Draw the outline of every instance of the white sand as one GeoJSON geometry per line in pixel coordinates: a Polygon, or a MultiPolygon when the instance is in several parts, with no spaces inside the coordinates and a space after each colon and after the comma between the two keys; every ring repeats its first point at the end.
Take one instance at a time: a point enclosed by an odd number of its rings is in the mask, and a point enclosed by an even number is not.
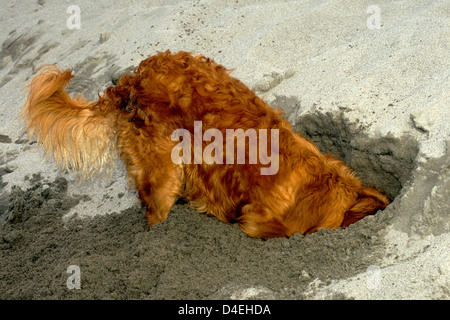
{"type": "MultiPolygon", "coordinates": [[[[162,1],[76,1],[81,13],[80,29],[67,29],[69,1],[15,1],[7,0],[0,5],[0,41],[3,45],[0,55],[0,117],[1,121],[0,134],[7,136],[14,142],[21,137],[23,126],[16,118],[25,100],[23,86],[38,65],[56,63],[63,67],[73,67],[86,76],[86,86],[98,91],[108,85],[105,70],[113,73],[137,64],[148,56],[165,49],[192,51],[212,58],[229,68],[235,69],[234,75],[255,89],[271,103],[279,97],[295,97],[298,102],[288,119],[293,123],[307,113],[345,111],[345,117],[359,124],[370,137],[410,136],[420,145],[413,174],[393,203],[394,223],[383,232],[387,246],[386,255],[379,267],[377,275],[368,272],[349,279],[334,281],[328,285],[312,282],[307,296],[311,298],[327,298],[338,292],[355,299],[449,299],[449,244],[450,180],[448,147],[450,131],[449,75],[450,3],[444,0],[427,2],[417,0],[368,2],[351,0],[339,1],[162,1]],[[380,29],[367,27],[377,22],[372,13],[366,13],[371,4],[380,9],[380,29]],[[376,285],[368,285],[368,281],[375,281],[376,285]]],[[[6,192],[14,185],[22,184],[24,175],[40,172],[50,178],[57,175],[53,161],[47,161],[41,166],[41,154],[22,144],[0,143],[0,165],[13,172],[3,176],[6,192]]],[[[102,190],[91,186],[92,203],[75,209],[87,215],[125,209],[135,201],[135,195],[126,191],[124,172],[120,170],[102,190]],[[126,193],[119,203],[106,203],[102,199],[112,191],[126,193]]],[[[77,193],[78,184],[71,184],[70,189],[77,193]]]]}

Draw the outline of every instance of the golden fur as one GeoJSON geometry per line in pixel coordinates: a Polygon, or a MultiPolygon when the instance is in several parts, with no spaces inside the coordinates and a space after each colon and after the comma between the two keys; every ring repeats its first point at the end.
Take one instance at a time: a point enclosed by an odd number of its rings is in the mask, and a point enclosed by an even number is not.
{"type": "MultiPolygon", "coordinates": [[[[264,238],[290,236],[297,232],[307,234],[322,228],[334,229],[348,225],[387,206],[390,202],[383,194],[372,188],[364,186],[344,163],[328,155],[322,155],[312,142],[293,132],[289,123],[281,117],[281,111],[272,109],[240,81],[230,76],[230,71],[209,59],[184,52],[172,53],[168,51],[143,60],[133,73],[122,76],[117,85],[107,88],[97,102],[89,102],[81,97],[71,98],[65,90],[72,77],[71,70],[62,71],[53,66],[48,66],[31,81],[29,96],[21,114],[27,122],[26,128],[55,159],[63,169],[81,171],[86,178],[110,168],[115,151],[120,155],[147,211],[147,220],[150,226],[165,220],[177,197],[184,197],[197,210],[207,212],[228,223],[236,222],[248,236],[264,238]],[[260,168],[265,166],[263,162],[238,164],[174,163],[171,158],[172,150],[180,142],[170,139],[174,130],[183,128],[193,134],[194,121],[202,121],[204,131],[213,127],[225,133],[226,129],[278,129],[280,143],[269,148],[279,147],[279,169],[274,175],[261,175],[260,168]]],[[[203,148],[209,145],[203,141],[203,148]]]]}

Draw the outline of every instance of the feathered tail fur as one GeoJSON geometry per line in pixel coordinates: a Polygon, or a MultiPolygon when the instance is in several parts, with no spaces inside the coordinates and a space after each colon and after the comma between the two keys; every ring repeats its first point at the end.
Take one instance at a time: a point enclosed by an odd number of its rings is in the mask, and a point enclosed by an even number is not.
{"type": "Polygon", "coordinates": [[[79,171],[84,179],[101,172],[112,165],[115,152],[115,138],[113,113],[109,112],[105,103],[91,102],[82,97],[71,98],[65,89],[73,76],[71,68],[63,71],[54,66],[45,66],[39,74],[29,84],[29,95],[20,116],[26,120],[26,129],[30,137],[36,136],[38,145],[44,147],[46,155],[52,155],[63,170],[79,171]]]}

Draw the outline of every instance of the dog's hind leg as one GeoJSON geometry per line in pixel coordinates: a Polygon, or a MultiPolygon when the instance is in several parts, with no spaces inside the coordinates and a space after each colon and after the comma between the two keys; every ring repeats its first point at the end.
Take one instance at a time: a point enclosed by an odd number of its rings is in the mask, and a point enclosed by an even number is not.
{"type": "Polygon", "coordinates": [[[165,220],[171,208],[174,204],[179,196],[182,183],[182,179],[180,177],[182,168],[179,166],[169,165],[164,168],[164,170],[151,170],[136,178],[136,184],[139,194],[141,200],[147,208],[146,217],[149,227],[165,220]]]}
{"type": "Polygon", "coordinates": [[[128,174],[139,194],[140,201],[147,207],[146,217],[149,227],[165,220],[171,208],[174,204],[179,196],[183,185],[183,168],[181,164],[175,164],[171,158],[171,151],[173,146],[173,142],[161,143],[164,139],[150,138],[144,138],[140,135],[136,136],[129,131],[119,133],[118,144],[121,156],[127,167],[128,174]],[[155,143],[158,139],[159,143],[155,143]]]}

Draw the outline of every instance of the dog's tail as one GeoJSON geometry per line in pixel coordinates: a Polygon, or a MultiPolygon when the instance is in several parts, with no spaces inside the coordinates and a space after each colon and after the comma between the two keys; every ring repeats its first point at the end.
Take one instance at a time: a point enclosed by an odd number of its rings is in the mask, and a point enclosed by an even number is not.
{"type": "Polygon", "coordinates": [[[359,192],[359,197],[356,203],[345,213],[343,223],[342,221],[341,227],[347,227],[352,224],[358,221],[366,216],[375,214],[378,210],[382,210],[388,206],[390,202],[388,198],[383,194],[377,190],[373,188],[369,187],[363,187],[362,191],[359,192]]]}
{"type": "Polygon", "coordinates": [[[54,66],[45,66],[39,74],[35,76],[29,85],[29,94],[20,116],[26,120],[26,129],[30,137],[36,136],[38,145],[44,147],[46,155],[52,155],[63,170],[79,171],[84,179],[101,172],[113,163],[115,138],[112,113],[106,111],[106,107],[98,103],[90,102],[82,97],[71,98],[65,89],[73,76],[71,68],[63,71],[54,66]]]}

